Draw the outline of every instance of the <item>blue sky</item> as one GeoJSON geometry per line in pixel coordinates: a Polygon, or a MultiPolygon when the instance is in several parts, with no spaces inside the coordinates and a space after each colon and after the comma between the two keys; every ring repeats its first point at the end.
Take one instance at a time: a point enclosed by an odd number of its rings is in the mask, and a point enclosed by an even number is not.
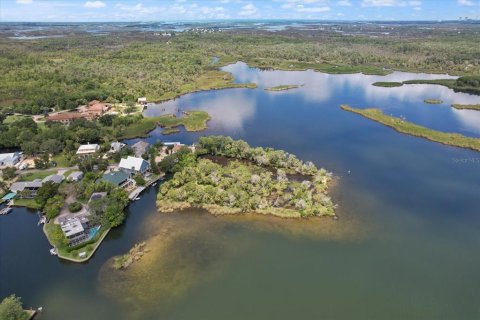
{"type": "Polygon", "coordinates": [[[235,19],[318,19],[341,20],[448,20],[468,17],[474,19],[480,19],[480,0],[272,0],[268,1],[254,0],[88,0],[0,0],[0,21],[49,21],[53,22],[106,21],[157,21],[190,20],[235,19]]]}

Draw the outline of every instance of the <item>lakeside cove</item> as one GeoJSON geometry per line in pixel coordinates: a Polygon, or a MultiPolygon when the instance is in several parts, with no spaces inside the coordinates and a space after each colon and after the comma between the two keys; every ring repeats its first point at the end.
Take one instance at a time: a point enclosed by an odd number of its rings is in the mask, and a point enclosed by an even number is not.
{"type": "MultiPolygon", "coordinates": [[[[383,114],[405,115],[410,121],[440,130],[450,130],[478,136],[476,124],[465,120],[473,111],[450,108],[451,103],[475,104],[477,97],[456,93],[445,87],[423,85],[387,89],[369,86],[381,77],[361,75],[329,75],[307,71],[264,71],[237,64],[227,67],[238,82],[258,80],[258,89],[232,89],[197,92],[158,104],[149,104],[142,114],[147,118],[169,113],[182,117],[182,110],[202,110],[211,116],[205,131],[188,131],[182,128],[168,138],[191,146],[203,136],[222,135],[245,141],[252,149],[261,148],[267,153],[282,150],[334,173],[326,188],[339,218],[315,215],[285,219],[268,214],[249,214],[246,210],[215,216],[189,202],[187,208],[164,214],[158,213],[157,200],[164,183],[146,189],[139,200],[133,201],[125,208],[125,222],[109,231],[89,262],[77,263],[52,258],[47,252],[51,246],[36,223],[39,217],[23,208],[13,208],[14,212],[0,219],[4,241],[0,242],[2,257],[8,257],[0,267],[1,294],[17,293],[30,305],[43,305],[47,319],[128,319],[171,318],[241,319],[244,315],[238,307],[240,301],[251,308],[251,318],[293,319],[302,309],[309,318],[388,317],[394,309],[410,318],[435,319],[443,315],[472,318],[477,312],[475,296],[458,291],[440,292],[436,283],[446,283],[476,292],[474,268],[480,261],[474,250],[480,243],[478,236],[477,192],[480,175],[470,164],[458,165],[451,159],[471,159],[478,152],[459,148],[450,148],[422,139],[408,139],[394,131],[341,110],[339,104],[386,106],[383,114]],[[272,94],[263,90],[283,83],[306,83],[302,87],[285,94],[272,94]],[[428,108],[419,103],[431,96],[441,99],[447,104],[428,108]],[[288,292],[300,292],[309,294],[289,296],[289,304],[279,304],[288,292]],[[344,308],[347,301],[362,301],[351,308],[344,308]],[[460,296],[464,303],[460,306],[449,303],[460,296]],[[211,301],[218,301],[218,307],[211,309],[211,301]],[[432,245],[442,247],[441,252],[432,250],[432,245]],[[32,273],[32,264],[41,276],[32,273]],[[439,200],[438,194],[450,195],[439,200]],[[460,271],[452,277],[451,269],[460,271]]],[[[151,145],[164,138],[162,127],[156,127],[145,137],[122,141],[129,146],[145,142],[151,145]]],[[[267,166],[256,164],[247,171],[279,183],[277,170],[268,170],[267,166]]],[[[285,172],[289,183],[298,182],[297,190],[305,192],[302,174],[294,179],[294,172],[285,172]]],[[[233,166],[228,179],[247,177],[242,166],[233,166]]],[[[186,183],[199,180],[187,169],[181,177],[186,183]]],[[[418,77],[414,74],[394,73],[388,79],[418,77]]],[[[250,175],[248,186],[262,186],[263,179],[258,180],[250,175]]],[[[197,201],[195,189],[187,189],[185,193],[197,201]]],[[[241,196],[231,203],[246,203],[241,196]]],[[[231,156],[227,161],[244,163],[231,156]]],[[[211,170],[201,177],[212,178],[211,170]]],[[[215,164],[224,160],[210,157],[215,164]]],[[[207,153],[197,159],[209,159],[207,153]]]]}

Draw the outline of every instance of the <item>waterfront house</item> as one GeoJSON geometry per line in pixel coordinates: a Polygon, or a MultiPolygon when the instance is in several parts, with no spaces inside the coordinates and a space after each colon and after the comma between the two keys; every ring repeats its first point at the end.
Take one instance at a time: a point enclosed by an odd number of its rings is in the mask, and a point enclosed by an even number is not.
{"type": "Polygon", "coordinates": [[[78,155],[89,155],[95,153],[99,151],[100,147],[98,144],[88,144],[84,145],[81,145],[78,149],[76,153],[78,155]]]}
{"type": "Polygon", "coordinates": [[[22,153],[18,152],[13,152],[15,153],[6,153],[0,154],[0,167],[9,167],[14,166],[19,162],[20,162],[22,157],[22,153]]]}
{"type": "Polygon", "coordinates": [[[105,173],[99,181],[102,181],[107,182],[113,184],[118,187],[125,188],[132,184],[129,174],[128,174],[123,171],[114,171],[106,173],[105,173]]]}
{"type": "Polygon", "coordinates": [[[117,142],[112,142],[111,145],[109,152],[111,153],[115,153],[121,151],[126,145],[126,144],[116,141],[117,142]]]}
{"type": "Polygon", "coordinates": [[[34,198],[36,195],[39,188],[42,187],[43,183],[40,179],[37,179],[33,181],[21,182],[14,182],[10,187],[10,191],[17,194],[19,198],[34,198]]]}
{"type": "Polygon", "coordinates": [[[62,231],[68,240],[70,246],[75,246],[84,242],[89,239],[89,235],[88,231],[90,226],[89,225],[89,221],[87,215],[83,214],[84,215],[69,215],[58,219],[61,227],[62,231]]]}
{"type": "Polygon", "coordinates": [[[67,177],[67,181],[72,182],[77,182],[82,180],[83,178],[83,172],[79,171],[74,171],[67,177]]]}
{"type": "Polygon", "coordinates": [[[136,157],[140,157],[144,154],[147,153],[150,148],[151,145],[149,143],[142,141],[138,141],[138,142],[132,145],[131,147],[133,150],[136,157]]]}
{"type": "Polygon", "coordinates": [[[137,174],[145,175],[149,170],[150,166],[148,162],[142,158],[141,158],[129,156],[125,159],[125,158],[121,159],[119,166],[120,170],[126,173],[130,176],[137,174]]]}

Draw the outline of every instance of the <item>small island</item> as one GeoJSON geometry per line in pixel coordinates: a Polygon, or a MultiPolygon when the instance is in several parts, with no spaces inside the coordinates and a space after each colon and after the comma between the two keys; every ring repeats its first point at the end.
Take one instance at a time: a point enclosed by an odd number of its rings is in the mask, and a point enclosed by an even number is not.
{"type": "Polygon", "coordinates": [[[376,82],[372,84],[373,86],[384,87],[399,87],[403,86],[403,83],[399,82],[376,82]]]}
{"type": "Polygon", "coordinates": [[[199,110],[195,110],[193,111],[185,111],[183,117],[177,117],[172,114],[164,115],[156,117],[140,117],[128,125],[122,133],[121,139],[127,139],[147,137],[149,132],[153,130],[158,126],[164,129],[161,134],[170,134],[179,132],[178,126],[184,126],[185,130],[190,132],[201,131],[207,128],[207,122],[211,119],[207,112],[199,110]]]}
{"type": "Polygon", "coordinates": [[[373,108],[367,109],[361,109],[353,108],[347,105],[341,105],[341,109],[358,114],[392,128],[397,131],[406,134],[419,137],[446,145],[470,149],[480,151],[480,138],[469,137],[456,133],[448,133],[434,130],[408,122],[401,118],[385,115],[381,110],[373,108]]]}
{"type": "Polygon", "coordinates": [[[429,104],[442,104],[443,102],[443,100],[437,99],[426,99],[425,98],[424,103],[429,104]]]}
{"type": "Polygon", "coordinates": [[[163,171],[175,173],[172,177],[161,186],[157,198],[157,206],[160,212],[169,212],[190,207],[204,208],[215,215],[250,213],[268,214],[284,218],[298,218],[316,216],[335,216],[334,205],[328,194],[329,186],[333,176],[324,169],[319,169],[311,162],[302,162],[295,156],[284,151],[258,147],[253,148],[243,141],[221,136],[200,137],[195,153],[186,149],[164,159],[159,165],[163,171]]]}
{"type": "Polygon", "coordinates": [[[296,85],[280,85],[278,86],[270,87],[263,89],[266,91],[272,91],[274,92],[279,91],[283,91],[295,89],[300,87],[302,86],[296,85]]]}
{"type": "Polygon", "coordinates": [[[480,104],[452,104],[452,107],[459,110],[475,110],[480,111],[480,104]]]}

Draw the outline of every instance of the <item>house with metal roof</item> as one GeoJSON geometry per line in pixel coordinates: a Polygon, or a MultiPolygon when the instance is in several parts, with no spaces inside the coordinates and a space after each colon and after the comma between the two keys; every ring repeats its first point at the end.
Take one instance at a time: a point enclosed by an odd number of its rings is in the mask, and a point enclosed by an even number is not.
{"type": "Polygon", "coordinates": [[[83,179],[84,173],[80,171],[74,171],[67,177],[67,181],[72,182],[77,182],[83,179]]]}
{"type": "Polygon", "coordinates": [[[59,184],[64,180],[64,176],[62,175],[55,174],[45,177],[42,181],[42,183],[51,182],[56,183],[54,184],[59,184]]]}
{"type": "Polygon", "coordinates": [[[107,182],[113,184],[118,187],[124,188],[130,185],[132,182],[129,175],[123,171],[111,171],[113,172],[109,172],[105,173],[99,181],[107,182]]]}
{"type": "Polygon", "coordinates": [[[78,149],[76,153],[78,155],[87,155],[95,153],[99,151],[100,147],[98,144],[87,144],[85,145],[81,145],[78,149]]]}
{"type": "Polygon", "coordinates": [[[119,169],[124,172],[128,174],[130,176],[137,174],[141,174],[142,175],[146,174],[149,170],[150,166],[148,162],[142,158],[141,158],[129,156],[126,159],[122,158],[119,165],[119,169]]]}
{"type": "Polygon", "coordinates": [[[10,187],[10,191],[17,194],[19,197],[24,198],[34,198],[36,195],[39,188],[42,187],[43,183],[40,179],[37,179],[33,181],[19,182],[14,182],[10,187]]]}

